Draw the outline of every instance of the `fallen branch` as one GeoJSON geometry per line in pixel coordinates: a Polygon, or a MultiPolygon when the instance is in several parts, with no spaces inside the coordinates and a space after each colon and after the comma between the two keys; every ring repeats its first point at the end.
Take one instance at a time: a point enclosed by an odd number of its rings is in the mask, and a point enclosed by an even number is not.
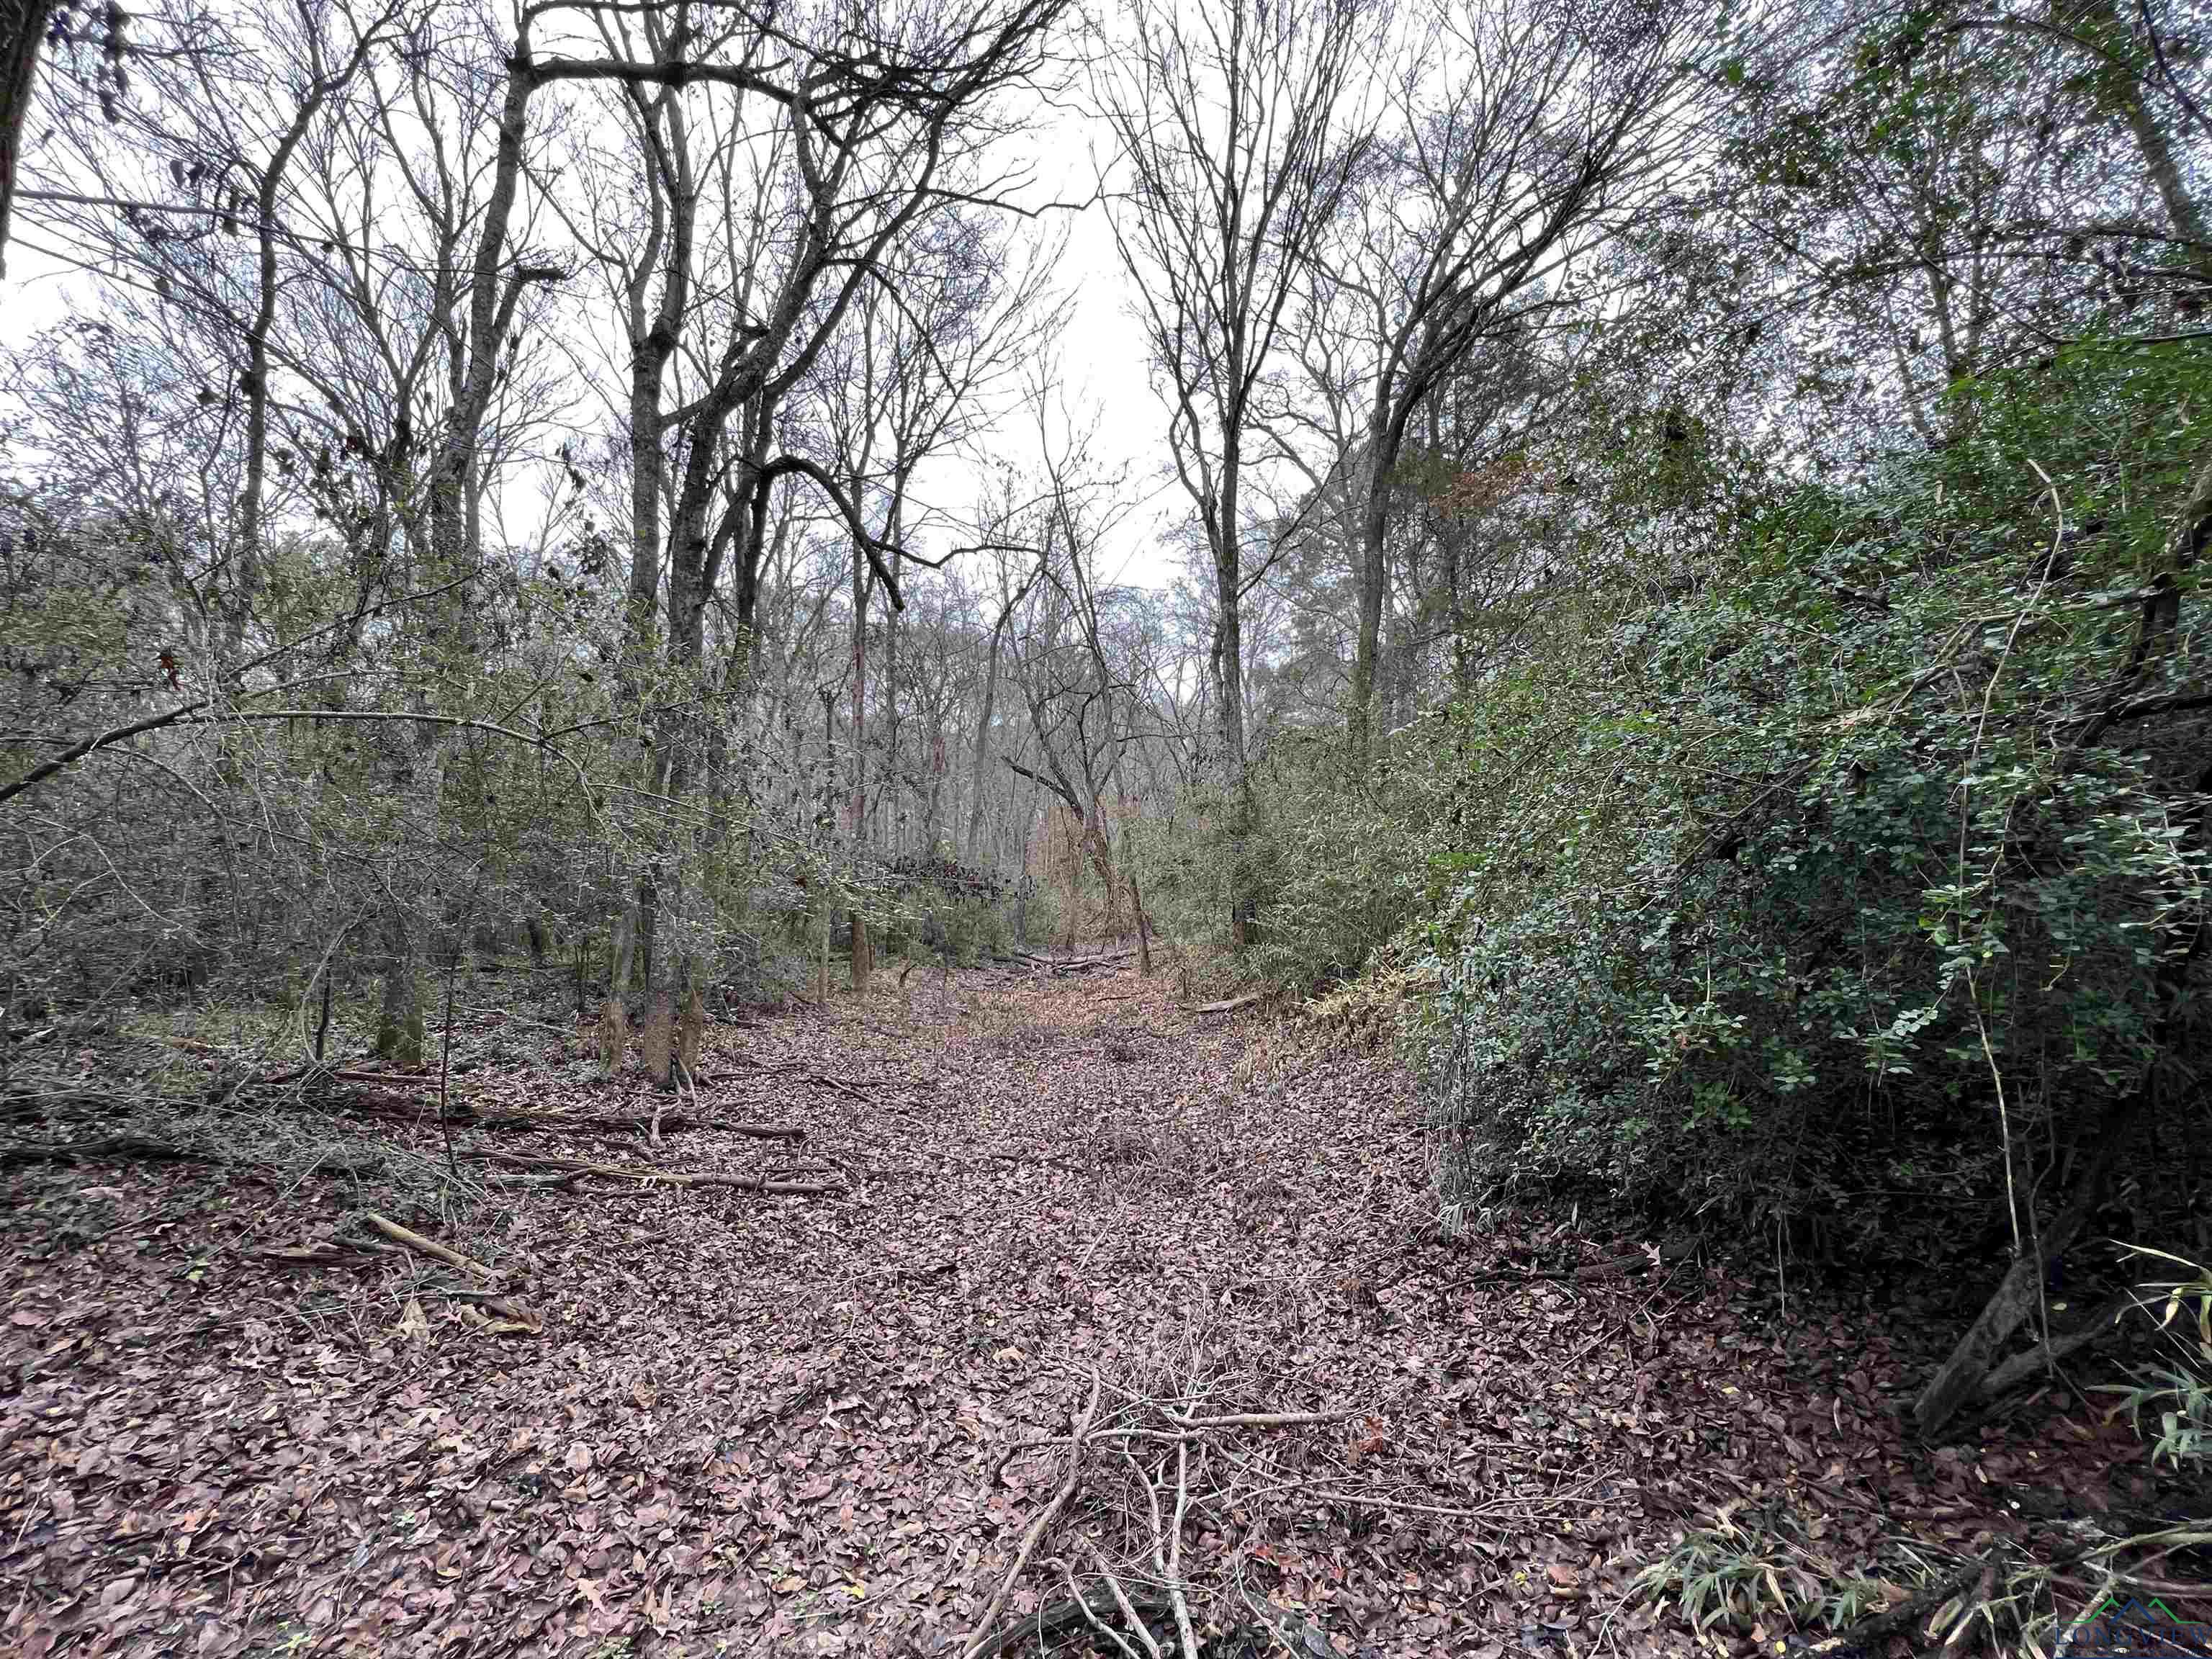
{"type": "Polygon", "coordinates": [[[1136,953],[1132,947],[1113,952],[1088,957],[1054,962],[1050,964],[1050,971],[1058,974],[1070,974],[1084,972],[1092,969],[1113,966],[1127,961],[1136,953]]]}
{"type": "Polygon", "coordinates": [[[541,1335],[546,1328],[543,1316],[527,1305],[505,1297],[466,1290],[452,1290],[442,1292],[451,1299],[474,1306],[465,1306],[463,1313],[473,1315],[478,1329],[487,1335],[541,1335]],[[476,1305],[501,1316],[497,1321],[473,1312],[476,1305]]]}
{"type": "Polygon", "coordinates": [[[401,1225],[376,1212],[364,1211],[362,1218],[368,1224],[397,1243],[453,1267],[495,1280],[501,1277],[497,1270],[401,1225]]]}
{"type": "Polygon", "coordinates": [[[732,1056],[737,1062],[772,1075],[797,1077],[799,1080],[819,1084],[867,1104],[872,1098],[856,1085],[836,1077],[808,1070],[804,1062],[775,1062],[761,1060],[742,1056],[732,1056]]]}
{"type": "MultiPolygon", "coordinates": [[[[1154,1574],[1176,1599],[1172,1607],[1179,1638],[1188,1623],[1187,1603],[1182,1600],[1180,1587],[1172,1583],[1164,1544],[1164,1523],[1158,1499],[1158,1489],[1124,1444],[1121,1451],[1132,1473],[1145,1490],[1151,1526],[1151,1551],[1154,1574]]],[[[1195,1646],[1186,1644],[1182,1659],[1196,1659],[1195,1646]]]]}
{"type": "MultiPolygon", "coordinates": [[[[981,1149],[978,1156],[988,1160],[1021,1164],[1054,1164],[1079,1171],[1084,1170],[1088,1167],[1079,1159],[1064,1155],[1036,1152],[1022,1152],[987,1149],[981,1149]]],[[[951,1158],[951,1154],[937,1154],[941,1157],[951,1158]]]]}
{"type": "Polygon", "coordinates": [[[1188,1437],[1179,1437],[1176,1449],[1176,1493],[1168,1542],[1166,1583],[1186,1659],[1198,1659],[1199,1647],[1188,1604],[1182,1570],[1182,1544],[1188,1503],[1188,1437]]]}
{"type": "Polygon", "coordinates": [[[1033,1521],[1022,1539],[1014,1559],[999,1588],[985,1608],[963,1651],[966,1659],[980,1659],[994,1648],[990,1629],[1001,1613],[1042,1533],[1071,1497],[1079,1482],[1083,1459],[1084,1442],[1100,1403],[1102,1380],[1094,1365],[1089,1401],[1074,1425],[1074,1443],[1066,1475],[1054,1497],[1033,1521]]]}
{"type": "Polygon", "coordinates": [[[331,1240],[302,1245],[264,1247],[250,1253],[257,1258],[288,1267],[350,1267],[373,1264],[384,1251],[359,1245],[343,1245],[331,1240]]]}
{"type": "Polygon", "coordinates": [[[486,1177],[485,1185],[494,1190],[573,1190],[577,1178],[574,1171],[542,1174],[492,1175],[486,1177]]]}
{"type": "Polygon", "coordinates": [[[637,1182],[643,1184],[691,1188],[723,1188],[783,1195],[817,1195],[844,1193],[848,1188],[842,1182],[783,1181],[756,1176],[673,1171],[647,1166],[601,1164],[563,1158],[478,1151],[469,1155],[506,1167],[535,1170],[555,1170],[637,1182]]]}
{"type": "Polygon", "coordinates": [[[0,1149],[0,1167],[37,1163],[71,1163],[106,1157],[130,1157],[155,1161],[169,1161],[214,1165],[224,1161],[210,1154],[135,1136],[119,1136],[76,1145],[63,1143],[35,1145],[0,1149]]]}
{"type": "MultiPolygon", "coordinates": [[[[799,1126],[749,1122],[720,1122],[702,1116],[669,1111],[632,1116],[608,1116],[574,1113],[477,1113],[464,1104],[454,1109],[451,1121],[459,1127],[488,1131],[516,1133],[558,1132],[649,1133],[656,1118],[663,1135],[690,1130],[710,1130],[757,1139],[800,1142],[807,1132],[799,1126]]],[[[356,1100],[341,1103],[349,1110],[364,1115],[394,1118],[415,1116],[399,1103],[356,1100]]],[[[420,1101],[421,1112],[434,1110],[435,1103],[425,1097],[420,1101]]]]}
{"type": "Polygon", "coordinates": [[[1160,1414],[1181,1431],[1194,1431],[1231,1427],[1268,1427],[1334,1423],[1347,1420],[1361,1413],[1350,1409],[1316,1413],[1271,1413],[1230,1414],[1208,1418],[1186,1417],[1162,1406],[1158,1407],[1160,1414]]]}
{"type": "Polygon", "coordinates": [[[2134,1303],[2133,1297],[2124,1291],[2111,1298],[2071,1332],[2051,1336],[2048,1341],[1998,1364],[1982,1381],[1978,1392],[1984,1398],[2000,1397],[2028,1377],[2044,1370],[2086,1346],[2112,1334],[2118,1320],[2134,1303]]]}
{"type": "MultiPolygon", "coordinates": [[[[1151,1659],[1160,1659],[1160,1648],[1152,1636],[1148,1626],[1133,1605],[1118,1577],[1111,1571],[1097,1544],[1085,1540],[1094,1566],[1105,1581],[1124,1619],[1144,1644],[1151,1659]]],[[[1172,1609],[1158,1607],[1157,1602],[1152,1602],[1158,1611],[1169,1611],[1172,1609]]]]}
{"type": "Polygon", "coordinates": [[[1965,1566],[1899,1603],[1858,1622],[1846,1630],[1815,1642],[1799,1650],[1805,1659],[1826,1659],[1830,1656],[1861,1651],[1917,1622],[1922,1616],[1967,1586],[1996,1565],[1996,1552],[1973,1559],[1965,1566]]]}
{"type": "MultiPolygon", "coordinates": [[[[1127,1659],[1138,1659],[1138,1650],[1092,1609],[1074,1577],[1073,1569],[1063,1561],[1060,1565],[1063,1581],[1068,1591],[1068,1601],[1060,1605],[1079,1612],[1081,1618],[1127,1659]]],[[[1025,1620],[1018,1633],[1025,1638],[1036,1633],[1042,1645],[1042,1631],[1047,1617],[1047,1610],[1041,1609],[1033,1620],[1025,1620]]],[[[1145,1633],[1149,1652],[1157,1659],[1157,1644],[1151,1642],[1148,1630],[1145,1633]]]]}
{"type": "Polygon", "coordinates": [[[1204,1005],[1185,1005],[1187,1012],[1200,1014],[1213,1014],[1231,1012],[1260,1002],[1267,994],[1263,991],[1250,993],[1224,1000],[1204,1005]]]}
{"type": "MultiPolygon", "coordinates": [[[[1103,1635],[1127,1659],[1139,1659],[1139,1650],[1100,1616],[1064,1561],[1058,1564],[1069,1592],[1067,1598],[1026,1615],[993,1639],[976,1659],[995,1659],[1019,1644],[1037,1644],[1037,1651],[1054,1651],[1062,1636],[1085,1624],[1103,1635]]],[[[1144,1659],[1161,1659],[1160,1649],[1117,1581],[1109,1576],[1107,1582],[1125,1618],[1143,1644],[1144,1659]]],[[[1164,1599],[1139,1595],[1135,1602],[1162,1616],[1170,1610],[1164,1599]]]]}
{"type": "Polygon", "coordinates": [[[1085,972],[1095,968],[1109,966],[1125,961],[1135,953],[1135,947],[1132,946],[1106,953],[1085,957],[1063,958],[1029,952],[1019,952],[1017,959],[1034,969],[1039,969],[1056,975],[1069,975],[1085,972]]]}
{"type": "Polygon", "coordinates": [[[663,1110],[651,1116],[608,1118],[572,1114],[501,1114],[461,1120],[467,1127],[503,1130],[556,1129],[648,1131],[656,1120],[662,1133],[672,1133],[687,1130],[713,1130],[750,1138],[798,1142],[805,1139],[805,1130],[799,1126],[748,1122],[719,1122],[706,1117],[663,1110]]]}

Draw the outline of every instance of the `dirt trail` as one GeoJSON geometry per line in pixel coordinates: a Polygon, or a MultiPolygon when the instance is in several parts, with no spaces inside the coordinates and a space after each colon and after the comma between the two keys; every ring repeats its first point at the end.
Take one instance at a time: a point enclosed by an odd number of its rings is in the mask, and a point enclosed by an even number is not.
{"type": "MultiPolygon", "coordinates": [[[[283,1191],[220,1171],[125,1161],[7,1169],[0,1266],[0,1650],[15,1653],[767,1655],[956,1652],[1069,1468],[1065,1445],[1009,1454],[1014,1442],[1067,1434],[1092,1378],[1200,1413],[1351,1413],[1332,1423],[1231,1428],[1208,1439],[1182,1543],[1196,1616],[1249,1625],[1256,1607],[1337,1651],[1396,1655],[1687,1650],[1676,1626],[1626,1600],[1626,1576],[1683,1516],[1731,1498],[1806,1504],[1832,1515],[1840,1555],[1887,1514],[1966,1539],[2034,1455],[1997,1442],[1961,1468],[1907,1455],[1886,1411],[1919,1363],[1841,1315],[1783,1334],[1759,1316],[1764,1293],[1695,1261],[1621,1264],[1638,1242],[1506,1231],[1447,1243],[1430,1226],[1425,1144],[1409,1087],[1385,1053],[1334,1053],[1247,1013],[1197,1017],[1127,971],[1071,976],[970,974],[712,1032],[703,1067],[708,1117],[803,1126],[800,1147],[690,1127],[653,1149],[640,1135],[459,1132],[456,1145],[727,1175],[842,1175],[845,1194],[803,1198],[605,1182],[500,1196],[496,1209],[394,1218],[490,1261],[547,1328],[538,1338],[490,1334],[468,1275],[405,1256],[289,1269],[252,1250],[362,1233],[349,1181],[319,1178],[283,1191]]],[[[1087,1449],[1081,1480],[1008,1605],[1033,1613],[1080,1529],[1137,1583],[1146,1540],[1126,1440],[1087,1449]]],[[[579,1039],[470,1079],[479,1108],[651,1112],[632,1084],[593,1081],[579,1039]]],[[[393,1144],[441,1152],[435,1124],[391,1127],[393,1144]]]]}

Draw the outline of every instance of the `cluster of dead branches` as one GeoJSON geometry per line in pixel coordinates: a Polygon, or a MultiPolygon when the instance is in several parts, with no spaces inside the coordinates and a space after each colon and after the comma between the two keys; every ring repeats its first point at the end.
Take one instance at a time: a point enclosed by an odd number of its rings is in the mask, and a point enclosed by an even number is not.
{"type": "Polygon", "coordinates": [[[1024,1530],[1010,1564],[963,1646],[964,1659],[993,1659],[1018,1651],[1048,1651],[1061,1640],[1095,1638],[1129,1659],[1198,1659],[1201,1629],[1261,1621],[1279,1626],[1283,1613],[1247,1596],[1243,1609],[1207,1608],[1186,1549],[1194,1534],[1220,1529],[1199,1524],[1200,1511],[1218,1510],[1236,1495],[1241,1473],[1225,1444],[1235,1435],[1339,1423],[1356,1415],[1351,1411],[1224,1410],[1214,1395],[1222,1384],[1206,1376],[1202,1339],[1193,1335],[1179,1373],[1163,1392],[1108,1379],[1091,1368],[1087,1399],[1067,1432],[1006,1445],[994,1465],[989,1485],[995,1486],[1012,1461],[1045,1449],[1066,1449],[1066,1468],[1052,1496],[1024,1530]],[[1034,1611],[1001,1626],[1006,1610],[1032,1563],[1042,1566],[1048,1587],[1034,1611]],[[1043,1555],[1039,1547],[1080,1493],[1092,1498],[1088,1515],[1043,1555]]]}

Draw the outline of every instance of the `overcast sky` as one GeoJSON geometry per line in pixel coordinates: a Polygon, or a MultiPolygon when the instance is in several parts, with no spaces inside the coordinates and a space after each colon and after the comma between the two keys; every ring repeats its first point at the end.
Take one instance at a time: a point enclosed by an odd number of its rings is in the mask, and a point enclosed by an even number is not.
{"type": "MultiPolygon", "coordinates": [[[[1173,579],[1176,560],[1170,532],[1188,517],[1188,501],[1165,470],[1165,411],[1147,382],[1146,343],[1102,204],[1049,216],[1067,234],[1066,248],[1054,276],[1072,299],[1073,319],[1059,349],[1063,399],[1074,422],[1093,426],[1092,456],[1100,467],[1124,473],[1127,482],[1115,528],[1101,552],[1100,570],[1106,580],[1158,586],[1173,579]]],[[[92,279],[57,257],[40,232],[39,204],[19,199],[0,285],[0,345],[14,346],[86,304],[92,279]]],[[[1018,194],[1028,202],[1085,202],[1097,187],[1092,145],[1101,129],[1068,102],[1054,107],[1040,103],[1029,133],[1012,142],[1007,161],[1030,169],[1032,182],[1018,194]]],[[[1018,418],[990,450],[1022,465],[1034,463],[1037,438],[1026,416],[1018,418]]],[[[975,484],[957,470],[941,474],[930,490],[948,510],[967,509],[975,495],[975,484]]],[[[40,137],[35,115],[28,138],[33,169],[40,137]]]]}

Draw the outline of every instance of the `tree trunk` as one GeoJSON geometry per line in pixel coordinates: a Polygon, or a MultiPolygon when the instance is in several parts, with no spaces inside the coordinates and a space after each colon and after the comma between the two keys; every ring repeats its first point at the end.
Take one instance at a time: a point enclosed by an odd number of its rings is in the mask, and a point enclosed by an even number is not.
{"type": "MultiPolygon", "coordinates": [[[[2177,238],[2187,244],[2190,265],[2201,278],[2212,283],[2212,227],[2208,227],[2206,215],[2191,193],[2168,136],[2144,97],[2144,85],[2159,72],[2146,64],[2140,70],[2126,71],[2115,76],[2116,92],[2138,151],[2164,205],[2177,238]]],[[[2101,58],[2108,52],[2122,58],[2134,56],[2131,21],[2122,17],[2115,0],[2098,0],[2093,12],[2105,31],[2106,40],[2095,48],[2101,58]]]]}
{"type": "Polygon", "coordinates": [[[52,0],[0,0],[0,276],[5,276],[4,258],[21,152],[21,137],[33,91],[39,55],[53,9],[52,0]]]}
{"type": "Polygon", "coordinates": [[[871,582],[864,550],[856,544],[854,550],[851,587],[853,609],[851,625],[850,653],[853,697],[849,725],[851,753],[848,807],[848,830],[856,855],[866,842],[866,756],[865,751],[867,672],[866,625],[871,582]]]}
{"type": "Polygon", "coordinates": [[[1251,844],[1256,828],[1256,805],[1249,773],[1242,671],[1241,562],[1237,537],[1237,468],[1242,460],[1233,447],[1223,467],[1225,483],[1214,553],[1217,579],[1213,660],[1219,703],[1219,730],[1230,796],[1231,889],[1231,933],[1233,947],[1241,953],[1255,941],[1257,906],[1251,844]]]}
{"type": "Polygon", "coordinates": [[[706,1018],[702,965],[695,954],[686,954],[678,981],[684,996],[678,1024],[676,1059],[685,1080],[695,1085],[699,1068],[706,1018]]]}
{"type": "MultiPolygon", "coordinates": [[[[668,125],[665,143],[655,130],[659,106],[639,99],[635,107],[658,166],[650,188],[656,215],[665,211],[666,257],[642,260],[626,295],[632,346],[628,440],[631,458],[632,552],[628,594],[627,641],[632,652],[641,651],[652,631],[663,565],[662,515],[666,467],[662,402],[666,365],[678,347],[688,301],[695,233],[696,197],[681,103],[672,100],[665,106],[668,125]],[[648,282],[656,262],[663,279],[660,301],[649,318],[645,304],[648,282]]],[[[653,240],[659,241],[665,228],[657,222],[653,240]]]]}
{"type": "Polygon", "coordinates": [[[656,1088],[665,1091],[675,1089],[676,1027],[677,1016],[672,992],[665,987],[652,997],[641,1044],[641,1055],[645,1073],[656,1088]]]}
{"type": "MultiPolygon", "coordinates": [[[[872,811],[878,820],[889,817],[874,838],[873,844],[885,848],[895,857],[901,853],[894,783],[898,776],[899,728],[897,666],[899,612],[887,605],[885,614],[883,672],[881,677],[885,763],[872,811]]],[[[890,503],[885,538],[890,544],[887,557],[895,578],[900,574],[903,483],[890,503]]]]}
{"type": "Polygon", "coordinates": [[[410,917],[397,913],[387,920],[386,933],[386,955],[375,1052],[390,1064],[410,1070],[424,1063],[426,1034],[418,968],[419,939],[410,917]]]}
{"type": "Polygon", "coordinates": [[[611,939],[607,1003],[626,1005],[635,963],[638,929],[638,916],[635,903],[626,904],[615,923],[611,939]]]}
{"type": "Polygon", "coordinates": [[[852,988],[856,993],[864,993],[867,988],[873,965],[873,949],[866,920],[856,906],[850,913],[848,928],[852,988]]]}
{"type": "MultiPolygon", "coordinates": [[[[492,180],[468,284],[465,359],[456,364],[455,395],[447,413],[444,433],[432,459],[428,493],[432,548],[439,580],[451,580],[473,568],[476,488],[481,425],[495,391],[506,333],[526,283],[559,275],[553,270],[512,267],[507,244],[514,208],[520,193],[531,98],[536,88],[526,13],[509,63],[507,84],[502,97],[492,180]]],[[[466,603],[456,603],[450,614],[465,618],[471,613],[466,603]]]]}
{"type": "Polygon", "coordinates": [[[1357,562],[1358,629],[1351,687],[1348,738],[1354,768],[1364,768],[1370,755],[1384,596],[1388,466],[1384,448],[1387,433],[1383,410],[1376,410],[1368,436],[1369,454],[1357,562]]]}
{"type": "Polygon", "coordinates": [[[1015,605],[1011,599],[1001,610],[993,629],[988,658],[984,690],[973,754],[970,777],[971,800],[966,836],[960,854],[963,860],[980,866],[985,808],[985,782],[991,732],[1000,671],[1005,631],[1015,605]]]}

